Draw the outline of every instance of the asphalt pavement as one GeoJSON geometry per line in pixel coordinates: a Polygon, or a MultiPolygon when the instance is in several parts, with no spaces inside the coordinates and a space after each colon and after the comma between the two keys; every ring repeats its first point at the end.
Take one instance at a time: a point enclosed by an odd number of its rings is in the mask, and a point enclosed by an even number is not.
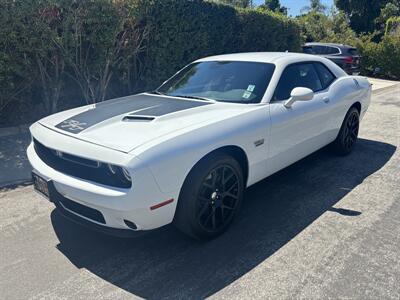
{"type": "Polygon", "coordinates": [[[352,154],[346,157],[337,157],[327,149],[323,149],[252,187],[247,191],[241,215],[226,234],[207,243],[191,240],[169,226],[132,239],[119,239],[98,234],[64,219],[51,204],[34,192],[31,185],[16,185],[0,189],[0,299],[129,299],[139,297],[153,299],[198,299],[208,297],[225,299],[350,299],[400,299],[400,157],[398,147],[400,143],[400,84],[374,92],[371,106],[361,125],[360,138],[352,154]]]}

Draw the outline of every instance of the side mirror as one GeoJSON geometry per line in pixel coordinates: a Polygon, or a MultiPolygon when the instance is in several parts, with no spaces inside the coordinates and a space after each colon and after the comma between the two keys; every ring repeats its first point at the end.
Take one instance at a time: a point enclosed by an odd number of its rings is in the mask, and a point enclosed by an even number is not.
{"type": "Polygon", "coordinates": [[[299,101],[307,101],[312,100],[314,96],[314,92],[311,89],[302,87],[295,87],[291,92],[291,96],[284,104],[284,105],[286,108],[290,108],[293,104],[294,102],[299,101]]]}

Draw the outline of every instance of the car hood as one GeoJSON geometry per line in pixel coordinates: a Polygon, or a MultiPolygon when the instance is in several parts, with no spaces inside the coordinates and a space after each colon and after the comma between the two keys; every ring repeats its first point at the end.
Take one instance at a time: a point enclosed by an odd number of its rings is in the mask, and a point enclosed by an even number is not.
{"type": "Polygon", "coordinates": [[[209,121],[216,121],[242,112],[247,105],[191,100],[180,98],[147,94],[139,94],[72,109],[49,116],[39,121],[41,125],[69,136],[120,151],[127,153],[148,142],[169,134],[179,134],[179,131],[185,128],[209,121]]]}

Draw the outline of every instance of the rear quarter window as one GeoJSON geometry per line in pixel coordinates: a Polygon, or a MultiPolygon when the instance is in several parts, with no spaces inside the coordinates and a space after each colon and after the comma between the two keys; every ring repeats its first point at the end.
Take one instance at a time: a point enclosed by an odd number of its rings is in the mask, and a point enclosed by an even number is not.
{"type": "Polygon", "coordinates": [[[358,56],[359,54],[357,49],[356,48],[352,48],[348,50],[348,53],[353,56],[358,56]]]}
{"type": "Polygon", "coordinates": [[[326,54],[339,54],[340,52],[340,50],[338,48],[334,47],[327,47],[326,54]]]}
{"type": "Polygon", "coordinates": [[[313,64],[314,65],[320,79],[322,85],[322,89],[325,89],[329,87],[336,78],[333,74],[324,64],[317,62],[313,64]]]}

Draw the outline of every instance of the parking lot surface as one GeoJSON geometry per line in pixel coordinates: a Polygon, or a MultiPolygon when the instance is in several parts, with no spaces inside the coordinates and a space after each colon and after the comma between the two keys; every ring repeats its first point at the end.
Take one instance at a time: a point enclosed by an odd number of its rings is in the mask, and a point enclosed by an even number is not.
{"type": "Polygon", "coordinates": [[[31,185],[13,186],[0,190],[0,294],[2,299],[53,299],[57,298],[78,299],[129,299],[139,297],[153,299],[170,298],[195,299],[207,297],[225,299],[265,298],[282,299],[332,299],[345,298],[368,299],[400,299],[400,156],[398,148],[400,141],[400,85],[374,92],[371,106],[361,125],[360,138],[353,153],[346,157],[336,157],[327,149],[323,149],[252,187],[247,191],[241,215],[226,234],[207,243],[194,241],[177,232],[171,225],[132,239],[120,239],[101,235],[74,224],[60,216],[53,205],[34,193],[31,185]]]}

